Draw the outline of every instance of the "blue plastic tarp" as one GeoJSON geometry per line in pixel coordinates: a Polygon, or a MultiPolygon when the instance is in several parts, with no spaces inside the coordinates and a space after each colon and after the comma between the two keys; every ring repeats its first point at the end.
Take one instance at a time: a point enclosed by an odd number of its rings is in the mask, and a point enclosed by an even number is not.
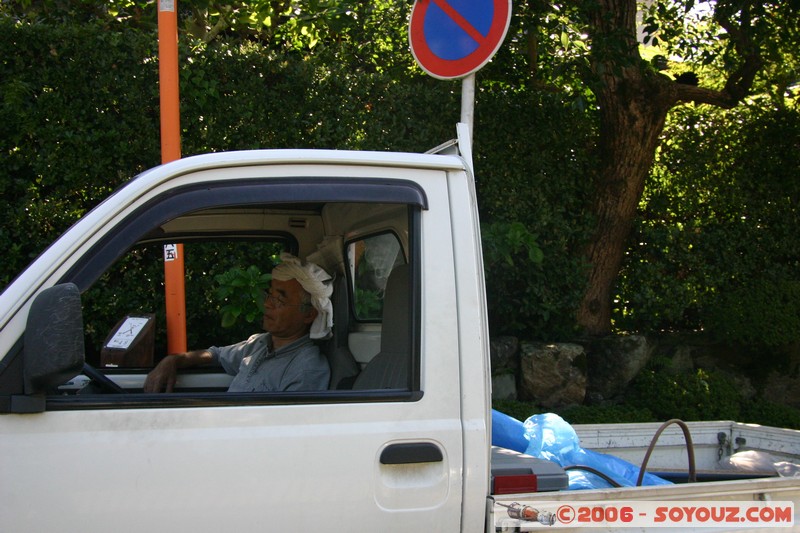
{"type": "MultiPolygon", "coordinates": [[[[614,456],[583,449],[573,428],[558,415],[551,413],[539,414],[529,417],[524,423],[500,412],[492,410],[492,444],[517,451],[535,457],[552,461],[565,468],[574,466],[587,467],[599,471],[613,480],[620,486],[635,486],[640,472],[639,467],[614,456]]],[[[600,476],[579,468],[568,470],[569,490],[599,488],[606,488],[614,486],[600,476]]],[[[641,485],[663,485],[672,483],[646,472],[641,485]]]]}

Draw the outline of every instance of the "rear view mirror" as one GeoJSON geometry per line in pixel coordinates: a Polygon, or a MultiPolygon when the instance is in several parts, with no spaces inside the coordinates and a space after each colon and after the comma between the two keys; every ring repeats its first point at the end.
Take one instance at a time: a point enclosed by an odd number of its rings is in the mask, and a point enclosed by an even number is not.
{"type": "Polygon", "coordinates": [[[37,295],[29,311],[24,340],[24,391],[26,395],[42,394],[75,376],[81,372],[85,358],[83,324],[80,294],[76,284],[68,283],[50,287],[37,295]]]}

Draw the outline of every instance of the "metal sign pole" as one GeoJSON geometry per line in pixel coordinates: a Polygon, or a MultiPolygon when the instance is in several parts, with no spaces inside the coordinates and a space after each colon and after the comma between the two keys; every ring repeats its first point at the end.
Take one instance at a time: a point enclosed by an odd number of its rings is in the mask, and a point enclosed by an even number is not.
{"type": "Polygon", "coordinates": [[[462,79],[461,112],[461,119],[457,126],[459,151],[469,167],[470,171],[474,173],[472,153],[475,94],[475,73],[473,73],[462,79]]]}
{"type": "Polygon", "coordinates": [[[470,145],[472,143],[473,135],[474,114],[475,92],[475,73],[472,73],[462,79],[461,112],[461,122],[467,125],[469,134],[470,145]]]}
{"type": "Polygon", "coordinates": [[[425,72],[438,79],[462,79],[461,118],[458,127],[459,152],[466,154],[471,165],[476,77],[475,73],[491,59],[502,44],[510,24],[512,0],[474,0],[452,3],[424,0],[415,0],[409,23],[409,42],[412,54],[419,65],[425,72]]]}

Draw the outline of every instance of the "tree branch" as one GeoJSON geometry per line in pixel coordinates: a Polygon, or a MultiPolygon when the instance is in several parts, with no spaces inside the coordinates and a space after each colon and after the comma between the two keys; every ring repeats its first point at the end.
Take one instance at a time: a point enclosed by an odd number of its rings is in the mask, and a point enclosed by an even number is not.
{"type": "Polygon", "coordinates": [[[680,102],[689,102],[712,105],[726,109],[730,109],[736,106],[740,100],[726,91],[720,91],[689,85],[684,85],[676,83],[677,91],[676,100],[680,102]]]}
{"type": "Polygon", "coordinates": [[[760,49],[752,37],[755,29],[752,24],[752,19],[750,11],[750,2],[745,2],[740,11],[740,19],[737,24],[727,10],[716,9],[714,15],[715,20],[728,34],[734,49],[743,60],[741,64],[728,76],[723,92],[733,99],[733,105],[742,100],[749,92],[752,87],[755,77],[764,64],[760,49]]]}

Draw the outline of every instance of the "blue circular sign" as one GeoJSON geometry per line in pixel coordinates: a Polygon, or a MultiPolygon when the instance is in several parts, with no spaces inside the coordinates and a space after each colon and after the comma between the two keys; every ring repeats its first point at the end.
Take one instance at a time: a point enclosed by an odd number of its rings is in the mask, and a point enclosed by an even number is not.
{"type": "Polygon", "coordinates": [[[464,77],[476,71],[489,61],[503,42],[510,22],[511,10],[511,0],[417,0],[412,11],[409,34],[412,53],[422,69],[434,77],[445,79],[464,77]]]}

